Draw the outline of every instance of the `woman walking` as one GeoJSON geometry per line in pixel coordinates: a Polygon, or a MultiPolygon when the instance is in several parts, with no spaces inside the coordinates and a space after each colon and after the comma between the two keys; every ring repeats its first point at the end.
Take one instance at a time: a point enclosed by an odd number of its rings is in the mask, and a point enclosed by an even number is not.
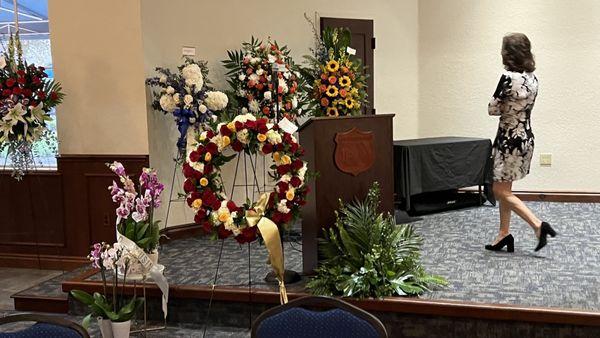
{"type": "Polygon", "coordinates": [[[506,70],[502,75],[495,92],[488,106],[489,115],[500,116],[498,131],[492,148],[493,166],[493,189],[495,197],[499,201],[500,219],[500,226],[498,235],[493,243],[484,247],[488,250],[499,251],[506,246],[508,252],[514,252],[514,239],[510,232],[510,222],[511,212],[514,212],[530,225],[538,239],[535,251],[541,250],[547,243],[547,235],[554,237],[556,233],[548,223],[542,221],[516,196],[512,192],[512,182],[523,178],[529,173],[530,165],[534,149],[534,137],[530,122],[531,112],[538,94],[538,80],[534,74],[535,63],[531,50],[531,44],[526,35],[519,33],[514,33],[503,37],[502,56],[504,66],[506,70]]]}

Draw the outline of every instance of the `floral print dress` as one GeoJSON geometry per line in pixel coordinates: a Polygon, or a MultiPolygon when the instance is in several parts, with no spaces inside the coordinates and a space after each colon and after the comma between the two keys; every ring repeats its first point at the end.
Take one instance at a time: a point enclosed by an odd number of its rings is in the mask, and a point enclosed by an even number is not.
{"type": "Polygon", "coordinates": [[[531,128],[531,114],[538,92],[538,80],[533,73],[525,72],[521,73],[506,71],[502,75],[495,93],[488,106],[489,115],[500,116],[498,131],[492,148],[493,166],[493,181],[514,181],[524,178],[529,172],[534,149],[534,135],[531,128]]]}

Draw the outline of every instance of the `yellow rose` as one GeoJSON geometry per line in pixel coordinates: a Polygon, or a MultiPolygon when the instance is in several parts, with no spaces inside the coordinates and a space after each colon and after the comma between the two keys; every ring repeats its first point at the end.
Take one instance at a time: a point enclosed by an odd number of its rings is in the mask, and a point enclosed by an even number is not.
{"type": "Polygon", "coordinates": [[[294,189],[289,189],[286,193],[286,199],[290,201],[294,199],[295,195],[295,193],[294,189]]]}
{"type": "Polygon", "coordinates": [[[234,122],[230,122],[227,124],[227,128],[233,132],[237,131],[236,130],[234,122]]]}
{"type": "Polygon", "coordinates": [[[211,161],[212,157],[211,153],[207,152],[205,155],[205,158],[204,158],[206,162],[207,162],[211,161]]]}
{"type": "Polygon", "coordinates": [[[231,142],[231,141],[230,137],[226,136],[223,136],[222,138],[222,142],[223,148],[228,146],[231,142]]]}
{"type": "Polygon", "coordinates": [[[273,158],[276,163],[279,163],[281,160],[281,156],[279,152],[275,152],[274,154],[273,152],[273,158]]]}
{"type": "Polygon", "coordinates": [[[291,160],[290,156],[286,155],[285,155],[281,157],[281,161],[284,165],[289,164],[291,164],[291,160]]]}
{"type": "Polygon", "coordinates": [[[197,199],[192,202],[192,208],[197,209],[201,208],[202,204],[202,200],[201,199],[197,199]]]}
{"type": "Polygon", "coordinates": [[[202,187],[203,185],[203,187],[207,186],[209,182],[208,179],[207,179],[204,177],[202,177],[199,182],[202,187]]]}
{"type": "Polygon", "coordinates": [[[224,211],[226,212],[219,212],[218,218],[220,222],[224,223],[229,220],[230,215],[228,211],[224,211]]]}
{"type": "Polygon", "coordinates": [[[200,141],[204,141],[205,140],[207,136],[206,135],[207,133],[206,132],[202,132],[200,135],[199,139],[200,141]]]}
{"type": "Polygon", "coordinates": [[[257,137],[257,139],[261,142],[265,142],[267,138],[267,136],[266,135],[261,133],[262,134],[258,134],[257,137]]]}

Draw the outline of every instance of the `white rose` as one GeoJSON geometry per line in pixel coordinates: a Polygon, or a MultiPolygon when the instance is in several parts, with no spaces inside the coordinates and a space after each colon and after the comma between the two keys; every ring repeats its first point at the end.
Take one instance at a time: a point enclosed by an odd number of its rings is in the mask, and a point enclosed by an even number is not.
{"type": "Polygon", "coordinates": [[[272,99],[272,95],[270,91],[266,91],[264,94],[264,98],[265,100],[269,100],[269,101],[272,99]]]}
{"type": "Polygon", "coordinates": [[[280,181],[282,182],[289,183],[292,177],[291,174],[286,174],[282,176],[281,175],[280,181]]]}
{"type": "Polygon", "coordinates": [[[283,79],[279,79],[278,84],[278,86],[282,88],[282,91],[283,93],[287,93],[289,89],[288,90],[288,86],[285,80],[283,79]]]}
{"type": "Polygon", "coordinates": [[[282,138],[280,134],[277,132],[271,129],[266,133],[266,135],[269,142],[269,143],[274,144],[278,144],[282,142],[282,138]]]}
{"type": "MultiPolygon", "coordinates": [[[[168,78],[164,75],[161,75],[159,79],[159,82],[162,83],[166,83],[167,79],[168,78]]],[[[1,67],[0,68],[3,68],[3,66],[1,66],[1,60],[0,61],[0,65],[1,67]]],[[[2,59],[4,59],[3,57],[2,59]]]]}
{"type": "Polygon", "coordinates": [[[251,81],[257,82],[259,80],[259,76],[255,73],[252,74],[247,78],[251,81]]]}
{"type": "Polygon", "coordinates": [[[175,110],[176,106],[176,105],[171,95],[162,95],[159,101],[161,108],[165,111],[170,113],[171,112],[175,110]]]}
{"type": "Polygon", "coordinates": [[[276,61],[276,57],[272,55],[268,55],[268,62],[270,63],[274,63],[276,61]]]}
{"type": "Polygon", "coordinates": [[[189,106],[193,102],[193,98],[190,94],[184,96],[184,101],[185,105],[189,106]]]}
{"type": "Polygon", "coordinates": [[[241,131],[237,132],[237,138],[240,142],[244,144],[248,144],[250,141],[249,133],[247,129],[242,129],[241,131]]]}
{"type": "Polygon", "coordinates": [[[259,57],[255,57],[253,58],[252,58],[250,62],[252,63],[250,64],[256,64],[261,62],[261,59],[259,57]]]}
{"type": "Polygon", "coordinates": [[[282,200],[281,199],[277,205],[277,210],[282,213],[286,214],[290,212],[290,210],[287,206],[287,200],[283,199],[282,200]]]}
{"type": "Polygon", "coordinates": [[[244,107],[241,109],[241,113],[243,114],[247,114],[248,113],[248,109],[244,107]]]}
{"type": "Polygon", "coordinates": [[[173,100],[175,103],[179,103],[180,101],[180,95],[181,94],[177,93],[173,95],[173,100]]]}
{"type": "Polygon", "coordinates": [[[243,113],[245,109],[245,113],[243,114],[238,115],[234,118],[233,122],[239,122],[243,124],[244,123],[249,120],[251,121],[255,121],[256,119],[256,117],[254,115],[246,113],[249,112],[246,110],[248,109],[243,108],[242,111],[243,113]]]}
{"type": "Polygon", "coordinates": [[[206,97],[204,101],[204,102],[208,108],[212,111],[218,111],[223,109],[227,106],[228,102],[228,98],[227,95],[221,92],[217,91],[211,91],[206,93],[206,97]]]}
{"type": "Polygon", "coordinates": [[[167,94],[171,94],[172,95],[175,91],[173,87],[172,86],[168,86],[166,90],[167,94]]]}
{"type": "Polygon", "coordinates": [[[297,108],[298,104],[298,101],[296,96],[295,95],[292,99],[292,108],[295,108],[293,109],[297,108]]]}
{"type": "Polygon", "coordinates": [[[256,75],[260,76],[263,75],[264,71],[262,68],[260,70],[259,68],[256,72],[256,75]]]}
{"type": "Polygon", "coordinates": [[[198,108],[198,109],[201,114],[205,114],[208,109],[205,105],[201,104],[198,108]]]}
{"type": "Polygon", "coordinates": [[[246,79],[246,75],[244,74],[240,74],[238,78],[240,81],[244,81],[246,79]]]}

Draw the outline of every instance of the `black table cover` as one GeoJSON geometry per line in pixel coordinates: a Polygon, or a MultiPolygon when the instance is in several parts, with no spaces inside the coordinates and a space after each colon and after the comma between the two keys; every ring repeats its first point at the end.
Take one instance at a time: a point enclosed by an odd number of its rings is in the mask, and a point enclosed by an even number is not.
{"type": "Polygon", "coordinates": [[[491,188],[492,179],[491,170],[491,148],[492,144],[489,139],[461,137],[439,137],[433,138],[394,141],[394,166],[396,198],[406,202],[406,210],[410,209],[410,197],[416,194],[454,189],[473,186],[484,186],[487,199],[495,206],[495,201],[491,188]]]}

